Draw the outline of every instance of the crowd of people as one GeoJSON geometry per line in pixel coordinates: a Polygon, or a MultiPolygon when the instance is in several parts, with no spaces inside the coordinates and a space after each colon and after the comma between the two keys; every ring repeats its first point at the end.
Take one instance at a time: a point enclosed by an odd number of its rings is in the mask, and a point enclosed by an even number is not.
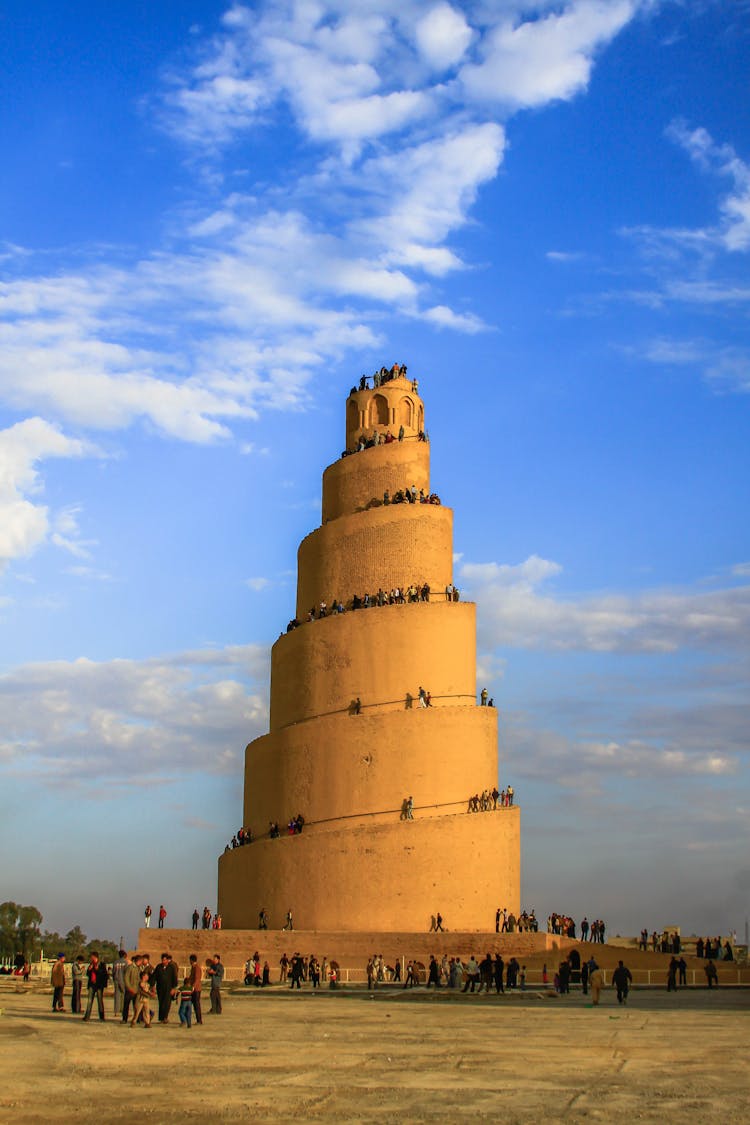
{"type": "Polygon", "coordinates": [[[530,912],[523,910],[518,917],[511,911],[498,907],[495,916],[495,933],[538,932],[538,924],[534,909],[530,912]]]}
{"type": "MultiPolygon", "coordinates": [[[[420,961],[410,960],[406,966],[402,988],[411,988],[421,984],[424,977],[427,989],[433,986],[437,989],[442,987],[474,993],[489,993],[494,989],[497,994],[518,988],[526,990],[526,966],[521,964],[512,956],[506,966],[502,954],[496,953],[494,957],[488,952],[483,959],[477,960],[473,953],[464,963],[460,956],[450,957],[445,953],[440,961],[432,954],[427,968],[420,961]]],[[[368,962],[368,988],[373,988],[378,979],[371,981],[368,962]]]]}
{"type": "MultiPolygon", "coordinates": [[[[225,853],[254,842],[257,838],[249,827],[238,830],[224,849],[225,853]]],[[[303,814],[299,813],[288,821],[285,832],[288,836],[298,835],[302,833],[305,820],[303,814]]],[[[278,838],[283,834],[278,821],[270,821],[267,835],[270,840],[278,838]]]]}
{"type": "MultiPolygon", "coordinates": [[[[547,933],[556,934],[576,939],[576,922],[569,916],[553,912],[547,918],[547,933]]],[[[590,923],[585,915],[580,924],[580,939],[585,942],[605,943],[606,926],[603,920],[597,919],[590,923]]]]}
{"type": "Polygon", "coordinates": [[[493,811],[500,807],[513,807],[515,793],[513,786],[509,785],[506,789],[499,791],[495,785],[491,790],[487,789],[483,790],[481,794],[476,793],[468,799],[467,812],[472,813],[493,811]]]}
{"type": "MultiPolygon", "coordinates": [[[[670,933],[666,931],[660,933],[653,931],[649,937],[648,930],[644,928],[640,933],[639,940],[639,949],[646,951],[650,948],[654,952],[670,953],[675,956],[680,954],[682,950],[682,939],[677,932],[670,933]]],[[[699,937],[695,944],[695,954],[699,959],[733,961],[734,957],[732,942],[728,938],[722,943],[722,937],[707,938],[699,937]]]]}
{"type": "MultiPolygon", "coordinates": [[[[405,440],[413,440],[414,435],[406,435],[404,426],[401,424],[395,437],[390,428],[384,433],[377,429],[373,429],[372,433],[368,438],[361,434],[355,446],[342,451],[341,457],[344,458],[371,448],[381,445],[386,445],[396,442],[401,443],[405,440]]],[[[423,442],[429,442],[429,437],[426,431],[420,429],[416,435],[416,440],[423,442]]]]}
{"type": "MultiPolygon", "coordinates": [[[[384,490],[382,502],[383,506],[396,505],[405,503],[414,504],[429,504],[437,506],[441,505],[440,497],[434,492],[427,495],[422,488],[418,491],[413,483],[412,485],[398,490],[391,496],[389,488],[384,490]]],[[[376,506],[380,503],[377,498],[373,498],[366,507],[376,506]]]]}
{"type": "MultiPolygon", "coordinates": [[[[383,366],[371,376],[364,374],[361,376],[358,387],[351,387],[350,395],[356,394],[357,390],[362,391],[370,388],[370,381],[372,381],[372,387],[376,389],[381,386],[397,378],[407,378],[407,365],[396,363],[390,368],[383,366]]],[[[411,387],[413,393],[417,393],[418,389],[418,381],[412,378],[411,387]]]]}
{"type": "Polygon", "coordinates": [[[201,994],[204,979],[210,980],[210,1010],[212,1014],[222,1014],[221,986],[224,976],[224,968],[219,953],[205,960],[205,966],[200,965],[196,954],[190,954],[188,971],[182,977],[169,952],[163,952],[157,964],[152,966],[149,953],[129,954],[122,948],[110,969],[95,951],[90,953],[88,963],[79,955],[72,964],[70,977],[66,974],[65,953],[58,954],[50,976],[53,989],[52,1010],[56,1013],[65,1013],[65,986],[70,979],[70,1012],[83,1016],[84,1023],[90,1021],[95,1006],[100,1022],[106,1019],[104,997],[108,984],[113,984],[113,1017],[134,1027],[139,1023],[150,1029],[155,1013],[159,1023],[168,1024],[173,1003],[177,1004],[180,1025],[190,1029],[194,1017],[198,1025],[203,1022],[201,994]],[[86,1008],[82,1009],[84,980],[87,985],[86,1008]]]}
{"type": "MultiPolygon", "coordinates": [[[[327,983],[330,989],[338,986],[339,964],[333,960],[330,964],[325,956],[320,961],[314,953],[304,957],[300,952],[295,952],[290,958],[285,951],[279,961],[279,983],[299,990],[304,982],[309,983],[313,989],[319,989],[322,983],[327,983]]],[[[255,951],[253,955],[245,962],[243,979],[246,986],[263,987],[270,985],[271,968],[268,960],[263,961],[259,952],[255,951]]]]}
{"type": "MultiPolygon", "coordinates": [[[[324,600],[310,608],[303,621],[296,617],[289,620],[285,632],[290,633],[305,623],[309,623],[360,609],[393,605],[428,603],[434,595],[428,582],[424,581],[403,586],[396,586],[387,591],[381,588],[375,593],[354,594],[345,602],[335,597],[329,602],[324,600]]],[[[458,602],[460,598],[460,591],[454,584],[448,584],[445,589],[444,597],[447,602],[458,602]]]]}

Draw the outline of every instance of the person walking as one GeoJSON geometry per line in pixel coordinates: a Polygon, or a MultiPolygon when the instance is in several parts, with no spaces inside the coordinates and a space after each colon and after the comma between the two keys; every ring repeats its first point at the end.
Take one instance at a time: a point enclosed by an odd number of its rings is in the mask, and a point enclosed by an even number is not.
{"type": "Polygon", "coordinates": [[[617,999],[619,1004],[626,1004],[628,992],[632,981],[632,975],[629,969],[626,967],[621,959],[613,974],[612,982],[617,992],[617,999]]]}
{"type": "Polygon", "coordinates": [[[593,957],[588,961],[589,973],[588,978],[592,996],[592,1004],[597,1007],[599,1004],[601,989],[604,983],[604,978],[603,973],[596,962],[593,957]]]}

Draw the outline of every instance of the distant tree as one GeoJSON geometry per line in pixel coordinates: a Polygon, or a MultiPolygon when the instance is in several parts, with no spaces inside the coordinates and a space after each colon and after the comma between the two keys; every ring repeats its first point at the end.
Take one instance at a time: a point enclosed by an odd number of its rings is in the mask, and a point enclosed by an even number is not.
{"type": "Polygon", "coordinates": [[[63,949],[68,960],[72,960],[79,955],[83,955],[87,950],[88,937],[82,931],[79,926],[75,925],[67,934],[64,940],[63,949]]]}
{"type": "Polygon", "coordinates": [[[17,926],[19,906],[10,900],[0,904],[0,957],[6,960],[10,959],[17,951],[17,926]]]}
{"type": "Polygon", "coordinates": [[[110,940],[100,939],[90,940],[77,924],[63,937],[55,931],[42,931],[41,926],[43,919],[41,912],[34,906],[25,906],[9,901],[0,904],[0,958],[7,961],[22,953],[26,961],[38,957],[43,949],[46,957],[53,958],[60,952],[64,952],[69,961],[80,955],[87,956],[93,950],[97,950],[105,961],[109,963],[116,959],[119,946],[110,940]]]}
{"type": "Polygon", "coordinates": [[[50,931],[44,930],[41,936],[41,947],[45,958],[50,959],[56,957],[58,952],[65,952],[65,940],[60,934],[55,931],[50,931]]]}
{"type": "Polygon", "coordinates": [[[17,933],[17,943],[26,960],[30,960],[41,949],[41,925],[43,917],[40,911],[35,906],[20,906],[18,910],[17,933]]]}
{"type": "Polygon", "coordinates": [[[86,952],[87,956],[92,950],[98,952],[101,960],[110,965],[117,959],[120,947],[111,941],[104,939],[93,939],[87,943],[86,952]]]}

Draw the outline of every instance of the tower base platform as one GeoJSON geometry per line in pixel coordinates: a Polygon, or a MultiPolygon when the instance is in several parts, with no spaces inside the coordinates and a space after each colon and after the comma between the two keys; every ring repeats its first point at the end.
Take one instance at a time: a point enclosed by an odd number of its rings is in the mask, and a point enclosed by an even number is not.
{"type": "MultiPolygon", "coordinates": [[[[182,970],[186,970],[190,953],[195,953],[202,964],[208,956],[219,954],[225,967],[225,979],[229,982],[242,981],[245,962],[258,950],[262,962],[269,961],[272,983],[279,980],[279,961],[285,951],[289,957],[298,951],[302,956],[316,955],[320,961],[337,962],[347,979],[358,982],[364,979],[367,961],[375,953],[382,953],[387,965],[415,960],[427,966],[431,954],[438,959],[459,955],[465,962],[473,953],[479,960],[489,951],[493,956],[498,951],[506,961],[511,957],[528,960],[559,950],[565,951],[580,944],[570,939],[546,933],[444,932],[419,933],[397,932],[328,932],[304,930],[235,930],[143,929],[139,931],[138,950],[149,952],[152,962],[167,950],[182,970]]],[[[599,950],[607,946],[590,947],[599,950]]]]}

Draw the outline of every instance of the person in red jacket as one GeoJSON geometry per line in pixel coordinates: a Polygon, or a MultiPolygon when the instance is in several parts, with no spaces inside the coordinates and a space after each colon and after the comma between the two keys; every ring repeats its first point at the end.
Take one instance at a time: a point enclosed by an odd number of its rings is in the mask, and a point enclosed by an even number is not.
{"type": "Polygon", "coordinates": [[[103,994],[109,979],[108,971],[106,965],[100,961],[98,952],[91,952],[90,957],[90,962],[86,972],[88,979],[88,998],[84,1021],[89,1021],[95,999],[98,1007],[99,1020],[104,1021],[105,1017],[104,1012],[103,994]]]}

